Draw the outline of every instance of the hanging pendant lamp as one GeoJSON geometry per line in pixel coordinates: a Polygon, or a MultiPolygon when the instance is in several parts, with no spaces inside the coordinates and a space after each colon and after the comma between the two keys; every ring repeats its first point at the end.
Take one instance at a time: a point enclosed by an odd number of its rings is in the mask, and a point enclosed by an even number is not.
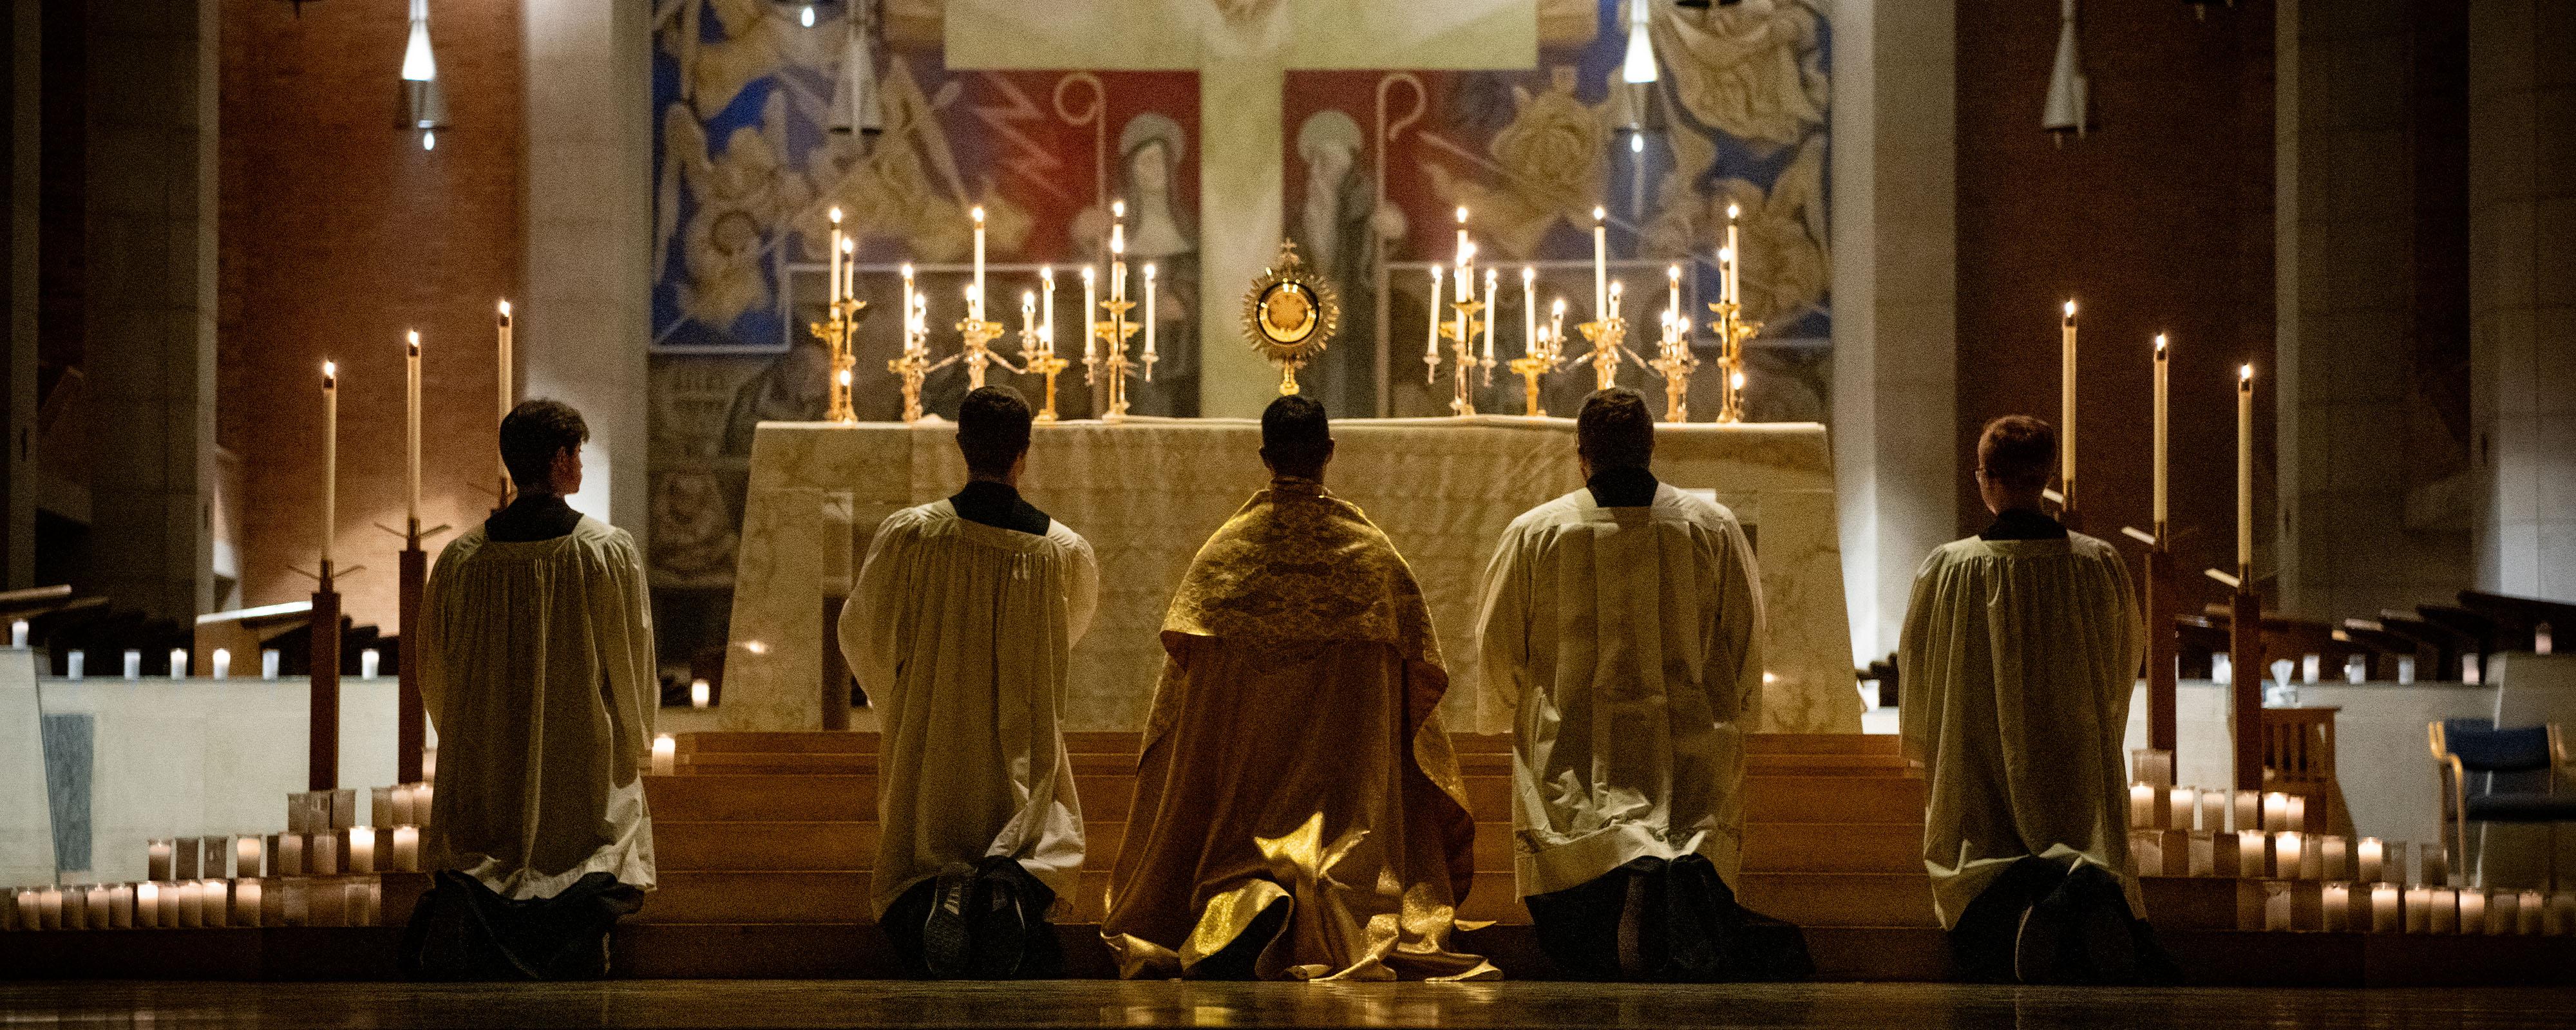
{"type": "Polygon", "coordinates": [[[447,127],[447,109],[437,70],[428,27],[428,0],[411,0],[410,31],[401,70],[402,104],[399,120],[404,127],[422,129],[424,149],[435,149],[435,130],[447,127]]]}
{"type": "Polygon", "coordinates": [[[2068,132],[2082,139],[2087,129],[2089,78],[2082,73],[2076,30],[2076,0],[2061,0],[2061,31],[2043,111],[2042,128],[2054,135],[2061,147],[2068,132]]]}
{"type": "Polygon", "coordinates": [[[869,0],[851,0],[846,20],[846,30],[829,110],[828,128],[835,133],[857,133],[871,138],[883,130],[883,107],[874,66],[869,0]]]}

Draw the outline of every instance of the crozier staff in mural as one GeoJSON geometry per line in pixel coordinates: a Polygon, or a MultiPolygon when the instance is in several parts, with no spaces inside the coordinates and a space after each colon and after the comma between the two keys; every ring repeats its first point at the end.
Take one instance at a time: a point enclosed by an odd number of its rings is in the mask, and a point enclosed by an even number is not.
{"type": "Polygon", "coordinates": [[[1305,188],[1288,230],[1306,261],[1333,284],[1341,299],[1343,345],[1326,349],[1315,368],[1316,392],[1332,410],[1360,412],[1375,409],[1375,351],[1378,339],[1375,294],[1383,241],[1402,238],[1407,226],[1400,207],[1377,204],[1370,172],[1359,163],[1364,131],[1350,114],[1329,108],[1306,117],[1297,134],[1297,151],[1305,171],[1305,188]]]}
{"type": "MultiPolygon", "coordinates": [[[[1166,114],[1147,112],[1130,119],[1120,131],[1111,196],[1127,203],[1127,259],[1130,269],[1130,296],[1141,319],[1143,265],[1157,265],[1156,342],[1158,356],[1151,385],[1140,385],[1131,392],[1134,414],[1193,416],[1198,413],[1199,371],[1197,320],[1199,277],[1196,229],[1174,196],[1187,143],[1182,127],[1166,114]]],[[[1075,253],[1092,253],[1104,247],[1109,225],[1108,213],[1097,207],[1086,210],[1071,223],[1075,253]]],[[[1131,341],[1131,354],[1142,352],[1142,332],[1131,341]]]]}

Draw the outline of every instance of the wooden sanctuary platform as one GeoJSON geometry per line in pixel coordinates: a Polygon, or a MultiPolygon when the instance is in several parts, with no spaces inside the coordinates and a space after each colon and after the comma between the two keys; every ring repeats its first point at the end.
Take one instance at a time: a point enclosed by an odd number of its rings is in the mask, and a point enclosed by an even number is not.
{"type": "MultiPolygon", "coordinates": [[[[649,777],[661,887],[614,936],[614,975],[633,978],[886,978],[898,968],[868,916],[868,871],[875,846],[876,736],[869,733],[710,732],[679,736],[674,775],[649,777]]],[[[1776,734],[1749,738],[1746,842],[1738,895],[1747,906],[1803,927],[1823,981],[1939,981],[1952,975],[1920,857],[1924,783],[1907,772],[1892,735],[1776,734]]],[[[2576,937],[2238,931],[2238,880],[2153,876],[2144,883],[2150,915],[2194,985],[2394,986],[2576,983],[2576,937]]],[[[11,933],[0,934],[0,978],[390,979],[398,926],[11,933]]],[[[1490,957],[1515,980],[1562,978],[1537,948],[1511,878],[1508,737],[1454,734],[1477,820],[1476,882],[1460,916],[1489,924],[1460,932],[1460,947],[1490,957]]],[[[1115,976],[1097,933],[1102,892],[1126,829],[1138,737],[1132,733],[1068,733],[1090,840],[1081,887],[1056,910],[1073,978],[1115,976]]]]}

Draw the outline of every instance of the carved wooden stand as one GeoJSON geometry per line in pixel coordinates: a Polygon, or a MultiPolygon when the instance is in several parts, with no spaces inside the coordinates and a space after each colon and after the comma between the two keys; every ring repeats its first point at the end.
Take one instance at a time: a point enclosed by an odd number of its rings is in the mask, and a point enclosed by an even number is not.
{"type": "Polygon", "coordinates": [[[337,789],[339,738],[340,596],[336,593],[331,562],[323,560],[309,618],[310,653],[309,754],[308,789],[317,791],[337,789]]]}
{"type": "MultiPolygon", "coordinates": [[[[2231,718],[2235,783],[2237,790],[2263,790],[2263,646],[2261,634],[2261,602],[2258,594],[2241,585],[2234,595],[2231,619],[2231,718]]],[[[2241,581],[2251,581],[2251,568],[2240,570],[2241,581]]]]}

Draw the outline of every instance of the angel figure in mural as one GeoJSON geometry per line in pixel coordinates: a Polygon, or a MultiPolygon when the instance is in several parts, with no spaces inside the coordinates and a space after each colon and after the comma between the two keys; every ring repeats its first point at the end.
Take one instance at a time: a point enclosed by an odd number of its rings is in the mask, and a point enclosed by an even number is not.
{"type": "Polygon", "coordinates": [[[1376,281],[1386,242],[1402,238],[1407,226],[1402,210],[1392,203],[1378,206],[1371,171],[1360,164],[1365,138],[1357,120],[1341,110],[1325,109],[1308,116],[1296,134],[1297,153],[1304,167],[1306,188],[1287,229],[1305,261],[1337,288],[1342,312],[1338,339],[1313,367],[1316,394],[1334,411],[1357,413],[1375,408],[1376,281]]]}
{"type": "Polygon", "coordinates": [[[746,313],[772,302],[765,266],[764,242],[781,219],[810,202],[813,191],[805,176],[787,167],[785,97],[773,92],[764,106],[760,125],[736,127],[720,154],[711,152],[704,128],[683,104],[665,108],[665,153],[656,202],[655,268],[667,269],[673,243],[680,245],[686,276],[676,292],[682,316],[721,331],[746,313]],[[683,194],[696,203],[685,227],[679,221],[683,194]]]}
{"type": "Polygon", "coordinates": [[[1707,169],[1715,160],[1714,145],[1694,133],[1673,134],[1679,168],[1663,181],[1656,217],[1642,230],[1647,253],[1712,255],[1723,239],[1727,206],[1738,206],[1741,238],[1747,257],[1742,276],[1746,317],[1780,329],[1823,306],[1829,288],[1831,267],[1824,178],[1826,139],[1821,134],[1810,136],[1768,187],[1740,177],[1722,177],[1702,193],[1693,185],[1694,169],[1707,169]]]}
{"type": "Polygon", "coordinates": [[[672,55],[679,68],[678,99],[690,105],[702,119],[712,120],[732,105],[744,88],[791,67],[820,68],[835,58],[833,42],[843,37],[838,33],[802,27],[792,8],[766,0],[658,0],[654,14],[654,32],[661,47],[672,55]],[[711,33],[705,23],[711,15],[715,24],[711,33]]]}
{"type": "Polygon", "coordinates": [[[1677,5],[1659,7],[1649,29],[1656,50],[1673,76],[1673,97],[1698,121],[1762,150],[1796,144],[1826,120],[1830,81],[1823,63],[1821,40],[1825,15],[1812,0],[1745,0],[1739,4],[1693,10],[1677,5]]]}
{"type": "MultiPolygon", "coordinates": [[[[1153,384],[1132,391],[1134,414],[1185,416],[1197,415],[1200,367],[1197,326],[1199,265],[1195,225],[1173,198],[1187,142],[1181,126],[1167,115],[1148,111],[1129,120],[1120,132],[1112,197],[1127,202],[1127,258],[1130,268],[1130,297],[1142,306],[1142,266],[1156,264],[1158,293],[1155,328],[1158,352],[1153,384]]],[[[1075,217],[1071,229],[1074,253],[1088,253],[1104,246],[1110,224],[1107,211],[1092,206],[1075,217]]]]}
{"type": "Polygon", "coordinates": [[[1560,221],[1589,228],[1591,209],[1604,194],[1604,160],[1612,137],[1603,111],[1576,98],[1574,68],[1553,68],[1549,89],[1533,96],[1524,86],[1512,87],[1517,113],[1487,146],[1493,168],[1500,171],[1491,184],[1435,163],[1426,165],[1433,194],[1446,203],[1463,204],[1475,210],[1481,234],[1502,255],[1515,258],[1532,256],[1549,229],[1560,221]]]}

